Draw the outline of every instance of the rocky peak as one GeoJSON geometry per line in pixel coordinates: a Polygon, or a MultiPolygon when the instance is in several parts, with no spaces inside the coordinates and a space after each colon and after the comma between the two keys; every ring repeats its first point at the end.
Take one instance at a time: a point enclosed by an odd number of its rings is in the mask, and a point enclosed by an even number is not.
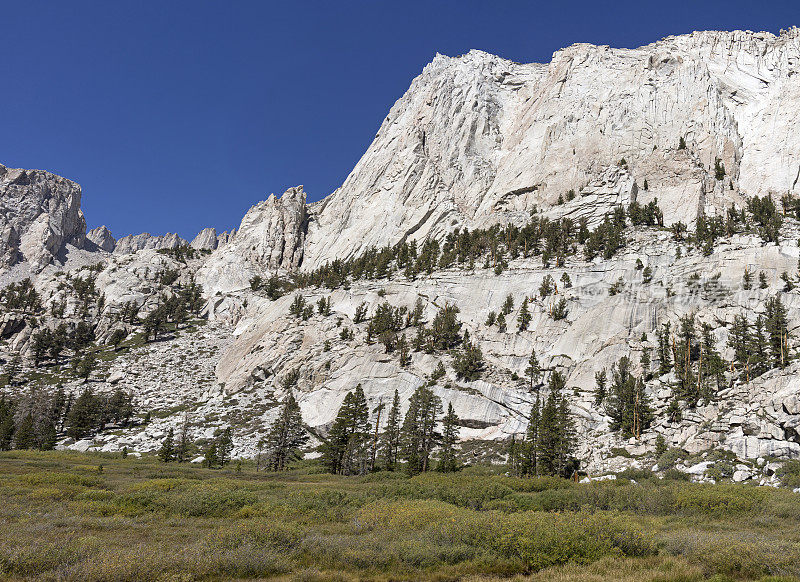
{"type": "Polygon", "coordinates": [[[190,246],[198,250],[215,250],[219,244],[219,240],[215,229],[213,227],[204,229],[191,241],[190,246]]]}
{"type": "Polygon", "coordinates": [[[87,232],[86,237],[88,241],[96,245],[97,249],[102,250],[109,253],[114,251],[116,245],[116,241],[109,229],[104,224],[103,226],[97,227],[87,232]]]}
{"type": "Polygon", "coordinates": [[[149,249],[173,249],[178,247],[187,245],[187,242],[176,234],[170,233],[155,236],[148,233],[143,233],[136,235],[128,235],[118,240],[114,252],[116,254],[129,254],[140,250],[149,249]]]}
{"type": "Polygon", "coordinates": [[[67,244],[80,248],[84,244],[86,228],[85,219],[80,208],[81,188],[76,183],[51,173],[39,170],[11,169],[0,165],[0,265],[5,268],[26,260],[34,271],[39,271],[51,262],[64,261],[67,244]]]}
{"type": "Polygon", "coordinates": [[[219,291],[225,292],[249,287],[249,281],[253,276],[285,272],[299,268],[303,260],[304,244],[309,221],[306,203],[306,194],[301,186],[288,189],[280,198],[272,194],[267,199],[255,205],[246,213],[235,235],[231,234],[226,244],[213,253],[198,275],[205,289],[212,295],[219,291]]]}

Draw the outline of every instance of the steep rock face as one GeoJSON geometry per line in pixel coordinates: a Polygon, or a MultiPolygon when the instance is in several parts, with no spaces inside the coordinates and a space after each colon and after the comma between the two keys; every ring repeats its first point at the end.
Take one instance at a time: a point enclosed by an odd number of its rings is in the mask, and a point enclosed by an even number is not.
{"type": "MultiPolygon", "coordinates": [[[[538,259],[512,261],[508,270],[497,276],[492,269],[439,271],[410,281],[399,273],[388,279],[355,282],[346,289],[304,289],[272,301],[247,291],[240,296],[239,320],[230,347],[222,354],[215,373],[227,393],[256,391],[280,399],[284,376],[301,371],[295,391],[306,423],[325,431],[330,425],[346,393],[361,384],[373,409],[398,391],[404,406],[416,388],[427,383],[440,360],[448,372],[432,389],[446,404],[451,401],[463,423],[462,438],[499,439],[524,432],[532,397],[524,374],[531,351],[535,349],[544,370],[564,373],[579,434],[580,455],[595,472],[609,469],[604,463],[612,447],[631,445],[612,430],[605,408],[594,403],[595,373],[610,367],[624,355],[638,363],[644,350],[655,350],[657,329],[669,321],[676,330],[680,318],[688,314],[713,325],[715,345],[728,361],[733,355],[726,342],[733,317],[745,313],[753,320],[782,284],[780,274],[795,267],[799,252],[795,227],[776,245],[765,245],[753,235],[737,235],[719,244],[710,258],[697,251],[680,255],[668,232],[653,230],[636,233],[624,252],[610,260],[571,258],[560,268],[545,268],[538,259]],[[421,300],[427,326],[441,306],[452,304],[461,309],[458,318],[483,353],[487,367],[479,380],[470,382],[456,377],[451,353],[412,352],[410,365],[401,367],[397,353],[387,353],[379,342],[367,342],[367,322],[354,323],[357,306],[366,305],[368,318],[382,302],[411,308],[421,300]],[[332,314],[326,318],[316,313],[307,321],[289,315],[289,307],[298,292],[312,306],[322,297],[330,299],[332,314]],[[515,299],[506,332],[485,323],[489,312],[499,310],[508,294],[515,299]],[[764,272],[767,289],[744,289],[741,275],[746,270],[764,272]],[[530,297],[531,320],[527,329],[519,331],[517,321],[523,297],[530,297]],[[547,275],[557,282],[557,294],[542,299],[537,291],[547,275]],[[567,302],[567,318],[556,321],[550,315],[553,305],[563,297],[567,302]],[[652,281],[646,282],[637,260],[652,269],[652,281]],[[621,278],[624,290],[612,295],[608,289],[621,278]],[[342,339],[342,329],[353,330],[355,339],[342,339]],[[571,279],[568,287],[561,280],[565,272],[571,279]]],[[[646,387],[657,416],[653,426],[632,446],[651,451],[658,433],[671,445],[695,452],[717,447],[751,459],[773,455],[785,458],[800,458],[798,386],[795,361],[787,371],[773,370],[751,383],[737,382],[719,390],[716,398],[694,409],[686,408],[682,422],[671,422],[666,410],[675,396],[675,378],[669,373],[646,387]]],[[[781,295],[794,323],[800,297],[796,292],[781,295]]],[[[417,330],[409,326],[402,331],[410,342],[417,330]]]]}
{"type": "Polygon", "coordinates": [[[189,245],[196,250],[215,250],[219,243],[217,234],[215,228],[204,228],[192,241],[189,245]]]}
{"type": "MultiPolygon", "coordinates": [[[[476,50],[455,59],[438,54],[390,111],[367,151],[337,192],[310,207],[311,218],[303,254],[302,269],[313,269],[331,260],[356,256],[368,247],[392,244],[404,239],[440,236],[458,226],[477,228],[500,222],[524,222],[533,206],[546,210],[570,189],[579,194],[578,201],[590,199],[611,168],[625,160],[629,178],[624,187],[629,194],[636,185],[642,204],[657,197],[667,225],[679,221],[690,225],[699,213],[716,214],[732,203],[742,204],[742,194],[797,193],[800,186],[800,143],[795,112],[800,105],[800,32],[793,28],[777,37],[769,33],[735,32],[704,32],[670,38],[633,50],[578,44],[556,52],[549,64],[518,64],[476,50]],[[724,180],[716,180],[714,168],[717,157],[725,168],[724,180]]],[[[594,224],[602,218],[604,205],[575,204],[594,224]]]]}
{"type": "Polygon", "coordinates": [[[146,249],[171,249],[187,245],[187,242],[176,234],[170,233],[163,235],[154,236],[149,233],[142,233],[137,235],[128,235],[119,239],[114,250],[114,254],[127,254],[146,249]]]}
{"type": "Polygon", "coordinates": [[[94,244],[97,248],[106,252],[113,252],[116,246],[116,241],[109,229],[104,225],[86,232],[86,236],[87,240],[94,244]]]}
{"type": "Polygon", "coordinates": [[[295,269],[301,265],[308,220],[306,209],[306,195],[301,185],[288,190],[279,198],[273,194],[266,200],[252,207],[244,217],[238,230],[228,238],[228,242],[212,255],[198,274],[199,280],[208,294],[213,295],[219,292],[227,292],[248,287],[250,278],[258,274],[284,272],[295,269]]]}
{"type": "Polygon", "coordinates": [[[4,269],[22,261],[28,262],[35,273],[52,262],[63,259],[67,243],[79,248],[84,244],[86,228],[85,219],[80,208],[81,190],[79,185],[62,177],[40,170],[11,169],[0,165],[0,264],[4,269]]]}

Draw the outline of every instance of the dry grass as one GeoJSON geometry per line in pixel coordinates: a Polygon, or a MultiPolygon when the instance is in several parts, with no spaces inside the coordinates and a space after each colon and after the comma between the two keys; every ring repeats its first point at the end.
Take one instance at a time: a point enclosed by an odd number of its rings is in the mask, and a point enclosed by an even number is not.
{"type": "Polygon", "coordinates": [[[585,486],[557,480],[508,479],[488,469],[474,468],[453,476],[427,475],[411,478],[387,473],[347,478],[321,474],[312,464],[279,475],[253,472],[247,464],[241,473],[162,464],[153,459],[124,459],[73,453],[1,452],[0,458],[0,578],[71,581],[246,579],[291,580],[647,580],[667,582],[707,580],[799,579],[800,570],[800,497],[788,491],[736,486],[702,486],[685,483],[601,483],[585,486]]]}

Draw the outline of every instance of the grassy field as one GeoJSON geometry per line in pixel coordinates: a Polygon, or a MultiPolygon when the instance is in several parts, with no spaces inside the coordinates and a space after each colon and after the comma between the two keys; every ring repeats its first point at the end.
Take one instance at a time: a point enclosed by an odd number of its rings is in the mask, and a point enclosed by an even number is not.
{"type": "Polygon", "coordinates": [[[0,578],[55,580],[185,580],[210,579],[343,580],[574,580],[589,581],[800,580],[800,496],[792,491],[729,485],[694,485],[681,481],[609,482],[580,485],[561,480],[508,478],[489,468],[471,468],[454,475],[430,474],[410,478],[381,472],[364,477],[339,477],[318,473],[313,463],[282,474],[255,473],[251,464],[222,472],[141,459],[59,452],[0,452],[0,578]]]}

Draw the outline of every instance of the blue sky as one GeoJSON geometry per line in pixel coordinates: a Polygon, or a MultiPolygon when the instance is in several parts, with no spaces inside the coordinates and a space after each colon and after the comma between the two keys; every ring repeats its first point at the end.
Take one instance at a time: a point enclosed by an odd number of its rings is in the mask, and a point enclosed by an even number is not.
{"type": "Polygon", "coordinates": [[[778,30],[800,23],[800,4],[796,1],[610,2],[575,0],[571,2],[320,2],[174,1],[154,2],[1,0],[0,162],[8,166],[47,169],[79,182],[83,188],[83,207],[90,228],[105,223],[116,236],[147,231],[157,234],[172,230],[188,238],[207,225],[223,230],[235,227],[249,206],[292,185],[304,184],[311,200],[319,200],[339,186],[370,143],[391,105],[437,52],[456,56],[476,47],[519,62],[548,61],[553,52],[577,41],[632,48],[669,35],[704,29],[778,30]]]}

